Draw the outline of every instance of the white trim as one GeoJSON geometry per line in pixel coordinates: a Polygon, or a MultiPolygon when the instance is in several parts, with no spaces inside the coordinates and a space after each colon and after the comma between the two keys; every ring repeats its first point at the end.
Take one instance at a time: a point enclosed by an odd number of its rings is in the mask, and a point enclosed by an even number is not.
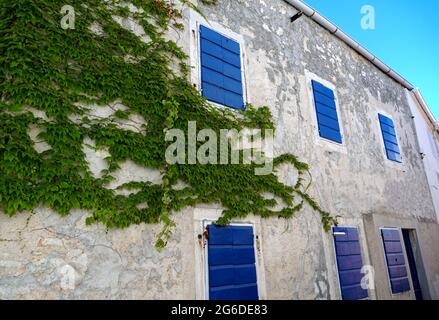
{"type": "MultiPolygon", "coordinates": [[[[255,261],[259,301],[267,299],[266,291],[265,272],[262,249],[261,225],[259,217],[250,216],[242,220],[233,220],[230,225],[249,226],[253,227],[254,239],[255,261]]],[[[206,300],[209,298],[208,273],[208,261],[207,243],[203,249],[196,240],[195,243],[195,276],[196,298],[198,300],[206,300]]],[[[194,228],[196,235],[203,234],[205,226],[218,220],[222,213],[222,209],[206,208],[198,207],[194,209],[194,228]]]]}
{"type": "MultiPolygon", "coordinates": [[[[243,36],[228,29],[216,22],[212,21],[208,21],[195,11],[191,9],[190,10],[189,22],[191,35],[189,44],[190,46],[189,53],[190,51],[190,63],[193,70],[192,70],[190,78],[192,84],[201,92],[201,68],[200,35],[200,27],[201,25],[213,30],[228,38],[237,42],[240,46],[241,72],[244,107],[250,100],[248,91],[246,74],[247,74],[246,54],[244,38],[243,36]]],[[[238,112],[243,110],[233,108],[210,101],[208,102],[211,104],[219,108],[227,108],[227,110],[238,112]]]]}
{"type": "Polygon", "coordinates": [[[308,97],[312,110],[311,114],[312,120],[312,125],[314,133],[314,139],[316,144],[322,147],[338,152],[346,154],[348,153],[347,151],[345,137],[346,137],[345,130],[345,124],[341,120],[341,111],[336,86],[332,83],[305,69],[306,88],[308,97]],[[312,85],[312,80],[316,81],[327,87],[333,91],[335,98],[335,102],[337,114],[337,118],[339,125],[342,142],[341,144],[337,142],[324,138],[320,136],[319,131],[316,110],[312,85]]]}
{"type": "MultiPolygon", "coordinates": [[[[439,123],[434,116],[426,103],[419,88],[414,89],[416,90],[411,91],[416,100],[417,100],[418,104],[421,108],[420,109],[424,112],[420,113],[422,114],[428,118],[428,122],[430,127],[433,132],[439,130],[439,123]]],[[[405,92],[409,93],[408,91],[405,92]]]]}
{"type": "Polygon", "coordinates": [[[381,151],[383,158],[385,161],[384,163],[389,166],[397,169],[404,170],[405,166],[405,156],[399,136],[398,132],[401,128],[397,128],[397,123],[392,115],[382,109],[375,109],[375,122],[378,129],[380,140],[381,151]],[[395,132],[399,150],[400,150],[401,162],[399,162],[388,159],[386,150],[384,142],[384,139],[379,118],[379,113],[389,118],[393,121],[395,132]]]}

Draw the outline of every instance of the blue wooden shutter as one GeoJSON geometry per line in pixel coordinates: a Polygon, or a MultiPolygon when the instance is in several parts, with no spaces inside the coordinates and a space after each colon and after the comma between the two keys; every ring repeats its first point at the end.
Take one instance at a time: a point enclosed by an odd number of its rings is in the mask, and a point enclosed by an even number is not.
{"type": "Polygon", "coordinates": [[[391,228],[381,228],[381,233],[383,241],[386,260],[391,287],[392,293],[396,294],[410,290],[410,288],[406,266],[401,242],[400,238],[399,229],[391,228]]]}
{"type": "Polygon", "coordinates": [[[315,109],[316,109],[318,126],[320,136],[324,138],[338,143],[342,143],[342,138],[341,136],[336,107],[334,92],[328,88],[316,81],[312,80],[313,93],[314,97],[315,109]]]}
{"type": "Polygon", "coordinates": [[[258,300],[258,294],[255,259],[253,227],[249,226],[224,226],[208,225],[208,261],[209,283],[209,296],[210,300],[258,300]]]}
{"type": "Polygon", "coordinates": [[[378,114],[384,143],[387,157],[390,160],[398,162],[402,162],[401,159],[400,149],[399,148],[394,125],[393,120],[381,114],[378,114]]]}
{"type": "Polygon", "coordinates": [[[200,26],[200,37],[201,69],[202,93],[208,100],[236,109],[244,109],[243,89],[241,71],[241,60],[240,47],[239,43],[224,36],[204,26],[200,26]]]}
{"type": "Polygon", "coordinates": [[[342,297],[343,300],[356,300],[368,297],[368,292],[361,287],[361,279],[365,276],[360,272],[363,265],[359,240],[358,231],[356,228],[350,227],[334,227],[333,230],[335,245],[337,264],[340,284],[342,297]]]}

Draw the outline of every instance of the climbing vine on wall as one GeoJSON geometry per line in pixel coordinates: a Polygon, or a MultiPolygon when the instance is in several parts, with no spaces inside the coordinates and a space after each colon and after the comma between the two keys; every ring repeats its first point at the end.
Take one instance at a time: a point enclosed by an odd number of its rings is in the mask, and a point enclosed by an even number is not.
{"type": "MultiPolygon", "coordinates": [[[[156,244],[159,249],[164,247],[174,225],[172,213],[200,203],[220,203],[225,209],[218,223],[226,224],[236,217],[242,218],[251,213],[260,216],[290,218],[306,203],[320,213],[324,228],[328,230],[336,221],[330,214],[322,210],[307,192],[309,185],[304,177],[309,167],[292,154],[284,154],[274,159],[275,168],[284,163],[292,164],[298,170],[298,180],[295,186],[284,185],[275,174],[260,176],[254,174],[255,164],[223,165],[169,165],[165,160],[165,151],[170,142],[165,142],[165,132],[173,127],[187,131],[188,121],[196,121],[198,129],[210,128],[218,132],[222,129],[273,128],[270,111],[267,107],[254,108],[249,104],[245,111],[238,113],[216,108],[210,105],[188,81],[190,67],[186,64],[187,56],[174,41],[167,40],[166,33],[170,30],[181,31],[181,8],[188,7],[196,8],[188,1],[180,0],[181,7],[164,0],[131,0],[132,5],[141,10],[132,10],[120,1],[86,0],[69,1],[75,11],[74,28],[63,28],[60,23],[66,12],[61,10],[66,4],[64,0],[0,0],[0,209],[9,215],[34,208],[42,204],[52,208],[63,216],[73,209],[83,209],[92,212],[86,223],[102,222],[109,228],[145,223],[162,223],[163,227],[156,244]],[[118,187],[133,192],[128,195],[117,194],[107,186],[124,160],[131,160],[141,166],[160,170],[163,178],[161,184],[146,182],[131,182],[118,187]],[[84,141],[87,137],[96,142],[95,148],[109,150],[108,169],[98,178],[92,174],[85,159],[84,141]],[[88,105],[105,106],[116,102],[128,107],[103,118],[90,117],[88,105]],[[127,119],[132,113],[142,116],[146,124],[139,124],[138,132],[126,130],[117,125],[119,120],[127,119]],[[143,27],[146,39],[141,39],[117,21],[117,17],[134,20],[143,27]],[[29,136],[29,128],[39,128],[40,132],[36,141],[29,136]],[[44,142],[51,147],[37,153],[35,146],[44,142]],[[278,202],[284,203],[283,209],[275,210],[278,202]],[[267,199],[266,192],[277,197],[267,199]],[[175,188],[182,181],[186,187],[175,188]]],[[[203,0],[204,4],[211,4],[216,0],[203,0]]]]}

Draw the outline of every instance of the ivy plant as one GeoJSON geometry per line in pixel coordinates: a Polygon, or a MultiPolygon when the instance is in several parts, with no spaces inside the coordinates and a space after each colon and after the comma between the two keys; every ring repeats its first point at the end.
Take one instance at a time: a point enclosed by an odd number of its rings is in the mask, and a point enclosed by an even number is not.
{"type": "MultiPolygon", "coordinates": [[[[308,166],[292,154],[284,154],[274,159],[274,167],[287,163],[292,165],[298,172],[298,181],[293,187],[282,183],[274,173],[262,176],[254,175],[255,164],[221,165],[169,165],[165,158],[165,151],[169,144],[164,137],[168,129],[175,128],[187,131],[188,121],[196,121],[198,129],[211,128],[217,132],[221,129],[274,128],[268,106],[256,108],[248,104],[244,112],[233,112],[211,106],[190,83],[188,57],[180,47],[165,36],[169,30],[182,31],[182,9],[186,7],[198,10],[189,0],[180,0],[178,7],[173,1],[157,0],[131,0],[131,9],[125,2],[113,0],[72,0],[70,10],[63,8],[66,4],[64,0],[0,0],[0,209],[11,216],[21,211],[31,210],[42,204],[65,216],[73,209],[82,209],[92,212],[86,223],[100,222],[111,228],[122,228],[141,223],[163,223],[156,245],[159,249],[164,247],[175,225],[171,215],[186,207],[204,203],[220,203],[225,209],[217,224],[228,224],[233,218],[243,218],[250,214],[266,217],[290,218],[307,203],[320,214],[323,226],[327,231],[336,221],[329,213],[324,211],[308,193],[309,183],[305,183],[308,166]],[[131,182],[118,187],[133,192],[128,195],[122,195],[107,187],[121,163],[129,159],[141,166],[161,170],[163,183],[131,182]],[[85,158],[84,141],[88,137],[96,142],[95,148],[109,150],[108,168],[99,179],[93,175],[85,158]],[[110,105],[116,101],[127,107],[101,119],[90,117],[89,105],[100,106],[110,105]],[[138,131],[126,130],[117,125],[117,120],[126,119],[132,114],[139,114],[147,123],[139,126],[138,131]],[[145,34],[143,40],[119,22],[129,18],[142,26],[145,34]],[[37,140],[30,138],[29,131],[34,126],[40,129],[37,140]],[[36,151],[36,144],[44,142],[50,146],[41,152],[36,151]],[[67,14],[73,14],[71,18],[66,27],[62,25],[67,14]],[[174,188],[180,182],[185,184],[185,188],[174,188]],[[280,202],[284,205],[282,210],[275,209],[280,202]],[[267,200],[266,193],[276,196],[267,200]]],[[[215,0],[203,0],[204,4],[214,5],[215,0]]]]}

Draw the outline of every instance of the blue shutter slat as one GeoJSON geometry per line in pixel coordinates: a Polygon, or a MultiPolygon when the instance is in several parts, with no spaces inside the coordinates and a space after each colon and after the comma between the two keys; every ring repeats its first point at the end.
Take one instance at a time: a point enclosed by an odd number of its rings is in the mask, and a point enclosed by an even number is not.
{"type": "Polygon", "coordinates": [[[242,95],[242,87],[241,83],[237,81],[227,77],[220,73],[216,71],[212,70],[208,68],[202,67],[201,74],[202,72],[202,77],[203,81],[224,89],[235,93],[239,95],[242,95]]]}
{"type": "Polygon", "coordinates": [[[389,253],[401,253],[402,251],[402,247],[400,242],[398,241],[386,241],[384,244],[386,252],[389,253]]]}
{"type": "Polygon", "coordinates": [[[256,283],[256,270],[254,265],[248,265],[238,266],[230,265],[228,266],[210,267],[210,271],[209,282],[210,287],[217,287],[231,285],[238,285],[252,283],[256,283]]]}
{"type": "Polygon", "coordinates": [[[410,287],[409,282],[407,277],[399,279],[393,279],[391,280],[392,292],[396,294],[396,293],[400,293],[405,292],[410,290],[410,287]]]}
{"type": "Polygon", "coordinates": [[[225,89],[241,96],[242,96],[243,91],[242,90],[242,86],[241,82],[237,81],[233,79],[222,76],[224,90],[225,89]]]}
{"type": "Polygon", "coordinates": [[[355,255],[357,256],[338,256],[337,258],[338,268],[339,270],[360,269],[362,268],[362,260],[360,255],[355,255]]]}
{"type": "Polygon", "coordinates": [[[258,300],[257,285],[244,285],[242,286],[235,286],[223,287],[215,288],[211,289],[210,296],[210,300],[258,300]]]}
{"type": "Polygon", "coordinates": [[[336,105],[334,99],[328,97],[318,92],[314,92],[314,94],[315,102],[318,103],[322,104],[326,106],[335,110],[336,110],[336,105]]]}
{"type": "Polygon", "coordinates": [[[316,103],[316,112],[320,113],[329,117],[333,119],[334,120],[338,121],[337,117],[337,113],[336,110],[328,107],[319,103],[316,103]]]}
{"type": "Polygon", "coordinates": [[[235,284],[255,283],[257,282],[256,275],[256,269],[254,265],[249,265],[251,266],[246,266],[240,267],[242,266],[236,266],[235,269],[235,284]]]}
{"type": "Polygon", "coordinates": [[[233,246],[217,246],[219,247],[212,245],[209,248],[208,253],[209,265],[214,265],[212,266],[221,265],[229,265],[234,263],[234,253],[233,246]]]}
{"type": "Polygon", "coordinates": [[[255,263],[255,259],[254,250],[253,246],[235,246],[233,254],[234,256],[234,260],[235,264],[248,264],[255,263]]]}
{"type": "Polygon", "coordinates": [[[349,238],[348,229],[341,227],[333,227],[334,238],[335,238],[337,242],[349,241],[350,240],[349,238]]]}
{"type": "Polygon", "coordinates": [[[359,241],[359,237],[357,229],[353,228],[346,228],[346,231],[348,236],[348,240],[351,241],[359,241]]]}
{"type": "Polygon", "coordinates": [[[202,66],[201,72],[203,81],[217,86],[221,88],[223,88],[224,81],[223,76],[222,74],[213,70],[203,67],[202,66]]]}
{"type": "Polygon", "coordinates": [[[404,256],[403,254],[392,254],[388,253],[390,254],[386,254],[386,259],[389,266],[400,265],[405,265],[405,261],[404,256]]]}
{"type": "Polygon", "coordinates": [[[382,131],[388,134],[396,137],[396,133],[393,127],[391,127],[385,124],[381,124],[382,131]]]}
{"type": "Polygon", "coordinates": [[[312,80],[312,85],[314,90],[332,99],[336,98],[335,97],[334,94],[332,90],[328,88],[316,81],[312,80]]]}
{"type": "Polygon", "coordinates": [[[248,226],[226,226],[208,225],[208,254],[209,276],[209,298],[212,300],[258,300],[256,267],[255,263],[254,240],[253,228],[248,226]]]}
{"type": "Polygon", "coordinates": [[[210,245],[232,245],[233,243],[233,229],[231,228],[214,225],[210,225],[212,226],[209,226],[208,234],[209,242],[210,245]]]}
{"type": "Polygon", "coordinates": [[[356,232],[356,229],[351,228],[339,227],[335,227],[333,228],[334,236],[335,237],[337,242],[344,241],[355,241],[359,240],[358,236],[358,232],[356,232]]]}
{"type": "Polygon", "coordinates": [[[363,266],[358,231],[356,228],[348,227],[334,227],[333,231],[335,243],[336,258],[342,297],[345,300],[356,300],[368,297],[368,291],[361,288],[361,281],[364,275],[360,272],[363,266]]]}
{"type": "Polygon", "coordinates": [[[222,50],[222,57],[220,58],[224,59],[222,60],[236,67],[241,68],[241,60],[240,55],[238,55],[227,50],[223,49],[222,50]]]}
{"type": "Polygon", "coordinates": [[[209,296],[210,300],[237,300],[238,298],[238,294],[236,290],[233,286],[228,286],[230,287],[225,287],[211,288],[210,290],[210,294],[209,296]]]}
{"type": "Polygon", "coordinates": [[[406,265],[398,265],[394,266],[389,266],[389,271],[391,279],[392,278],[396,278],[407,277],[407,270],[405,266],[406,265]]]}
{"type": "Polygon", "coordinates": [[[238,55],[240,55],[240,48],[239,44],[235,41],[232,40],[225,37],[223,37],[222,40],[222,47],[238,55]]]}
{"type": "Polygon", "coordinates": [[[241,66],[241,62],[240,55],[238,55],[225,49],[220,46],[205,39],[201,39],[201,52],[214,57],[234,66],[238,68],[242,67],[241,66]]]}
{"type": "Polygon", "coordinates": [[[396,153],[389,150],[387,150],[387,155],[388,159],[394,161],[398,162],[402,162],[402,159],[399,153],[396,153]]]}
{"type": "Polygon", "coordinates": [[[235,109],[239,109],[243,110],[244,108],[244,101],[242,96],[229,91],[225,91],[224,96],[224,104],[235,109]]]}
{"type": "Polygon", "coordinates": [[[357,269],[355,270],[351,270],[341,271],[339,272],[340,280],[341,285],[344,286],[352,285],[356,284],[361,283],[361,280],[364,276],[364,274],[360,272],[362,271],[357,269]]]}
{"type": "Polygon", "coordinates": [[[232,283],[234,283],[235,275],[234,266],[232,265],[230,266],[210,267],[209,272],[209,286],[212,287],[217,287],[226,285],[232,283]]]}
{"type": "Polygon", "coordinates": [[[220,88],[224,88],[226,90],[230,91],[239,95],[242,95],[242,87],[241,83],[237,81],[227,77],[216,71],[206,68],[202,67],[201,70],[201,78],[202,76],[204,82],[207,82],[216,86],[220,88]]]}
{"type": "Polygon", "coordinates": [[[205,67],[212,70],[225,75],[238,81],[241,81],[241,71],[240,69],[221,60],[205,53],[202,53],[201,57],[203,67],[205,67]]]}
{"type": "Polygon", "coordinates": [[[238,290],[238,299],[241,300],[258,300],[258,296],[257,285],[255,284],[251,285],[245,286],[244,287],[240,287],[238,290]]]}
{"type": "Polygon", "coordinates": [[[233,231],[233,244],[236,245],[253,245],[254,241],[253,229],[249,227],[246,227],[234,226],[233,231]]]}
{"type": "Polygon", "coordinates": [[[223,58],[223,51],[222,47],[216,44],[204,39],[201,39],[201,51],[202,53],[206,53],[217,58],[222,60],[223,58]]]}
{"type": "Polygon", "coordinates": [[[384,124],[389,126],[393,128],[394,126],[393,120],[388,117],[385,116],[381,114],[379,114],[379,118],[382,124],[383,122],[384,124]]]}
{"type": "Polygon", "coordinates": [[[239,284],[256,283],[257,281],[256,270],[254,265],[251,265],[247,266],[235,266],[234,271],[234,282],[235,284],[239,284]]]}
{"type": "Polygon", "coordinates": [[[398,230],[394,229],[382,229],[382,236],[385,242],[386,241],[399,241],[400,239],[399,233],[398,230]]]}
{"type": "Polygon", "coordinates": [[[205,67],[206,67],[219,72],[223,72],[224,66],[224,62],[221,60],[213,56],[209,55],[205,53],[202,53],[201,56],[202,66],[205,67]]]}
{"type": "Polygon", "coordinates": [[[201,37],[217,44],[220,46],[222,46],[222,39],[223,37],[218,33],[210,29],[203,26],[200,26],[200,33],[201,37]]]}
{"type": "Polygon", "coordinates": [[[325,126],[334,130],[338,132],[340,131],[338,121],[331,118],[320,113],[317,113],[317,119],[319,124],[325,126]]]}
{"type": "Polygon", "coordinates": [[[220,104],[224,104],[225,102],[225,90],[218,87],[210,84],[206,82],[202,82],[202,90],[203,96],[207,98],[209,100],[220,104]]]}
{"type": "Polygon", "coordinates": [[[390,151],[400,154],[399,148],[397,144],[392,143],[385,140],[385,148],[389,151],[390,151]]]}
{"type": "Polygon", "coordinates": [[[227,76],[241,82],[242,79],[241,74],[241,70],[238,68],[232,65],[225,63],[223,66],[223,73],[227,76]]]}
{"type": "Polygon", "coordinates": [[[325,127],[321,125],[320,124],[319,132],[321,137],[334,141],[340,143],[342,143],[342,141],[340,133],[330,128],[325,127]]]}
{"type": "Polygon", "coordinates": [[[393,294],[404,292],[410,290],[409,282],[407,275],[407,269],[405,263],[405,259],[403,253],[403,248],[401,242],[399,231],[398,229],[381,229],[381,234],[382,236],[388,271],[388,274],[391,285],[391,289],[393,294]]]}
{"type": "Polygon", "coordinates": [[[254,250],[253,246],[225,246],[221,245],[219,246],[215,245],[211,245],[209,249],[209,265],[217,265],[240,264],[251,264],[255,262],[254,250]]]}
{"type": "Polygon", "coordinates": [[[383,135],[384,141],[385,141],[398,145],[398,142],[396,136],[383,131],[383,135]]]}
{"type": "Polygon", "coordinates": [[[336,241],[336,248],[337,252],[341,255],[350,255],[361,254],[360,246],[358,241],[342,242],[340,242],[336,241]]]}
{"type": "Polygon", "coordinates": [[[363,299],[368,297],[368,293],[367,290],[362,289],[361,286],[351,286],[353,287],[348,287],[344,289],[343,295],[343,299],[346,300],[356,300],[363,299]]]}

